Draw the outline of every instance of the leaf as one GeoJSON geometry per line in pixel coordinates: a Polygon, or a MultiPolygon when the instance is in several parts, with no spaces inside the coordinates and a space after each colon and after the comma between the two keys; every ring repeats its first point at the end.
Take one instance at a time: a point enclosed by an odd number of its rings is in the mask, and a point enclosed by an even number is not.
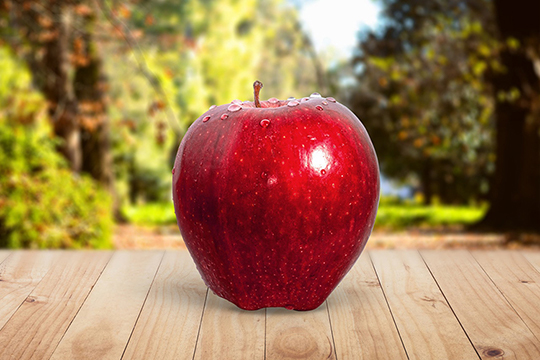
{"type": "Polygon", "coordinates": [[[484,61],[476,61],[474,65],[473,66],[473,73],[477,76],[478,76],[482,75],[487,68],[487,63],[484,61]]]}

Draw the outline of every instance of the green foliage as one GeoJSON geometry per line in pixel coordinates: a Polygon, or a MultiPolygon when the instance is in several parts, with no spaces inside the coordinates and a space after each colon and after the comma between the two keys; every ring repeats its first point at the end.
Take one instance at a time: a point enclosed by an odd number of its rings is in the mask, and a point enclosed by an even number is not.
{"type": "Polygon", "coordinates": [[[147,203],[135,205],[128,205],[123,208],[123,211],[129,222],[139,225],[148,226],[175,225],[177,222],[174,210],[174,206],[172,202],[160,202],[156,203],[147,203]]]}
{"type": "Polygon", "coordinates": [[[45,105],[41,97],[30,89],[29,76],[25,69],[15,62],[5,48],[0,47],[0,66],[3,72],[0,81],[0,247],[19,248],[111,248],[110,236],[112,221],[110,210],[111,202],[109,195],[88,177],[74,175],[67,167],[64,160],[55,150],[56,139],[52,138],[45,112],[45,105]]]}
{"type": "Polygon", "coordinates": [[[109,56],[105,58],[106,73],[114,75],[109,78],[111,99],[109,113],[113,130],[111,134],[113,142],[117,188],[124,199],[129,197],[132,203],[140,201],[166,201],[170,196],[172,162],[182,135],[171,131],[176,127],[183,131],[212,105],[228,103],[235,99],[252,100],[253,94],[252,84],[257,78],[265,84],[261,95],[266,98],[275,97],[304,96],[316,90],[316,71],[312,60],[307,52],[304,34],[299,27],[297,12],[282,0],[258,1],[252,0],[188,1],[178,2],[166,0],[158,2],[143,1],[109,2],[114,11],[130,28],[138,46],[130,49],[123,41],[104,42],[103,46],[109,56]],[[166,98],[151,85],[154,80],[162,88],[166,98]],[[144,75],[140,70],[143,62],[149,71],[144,75]],[[162,192],[159,197],[155,193],[156,186],[162,192]]]}
{"type": "MultiPolygon", "coordinates": [[[[387,197],[381,197],[380,204],[375,225],[375,229],[401,230],[411,226],[416,227],[429,228],[445,226],[456,226],[472,224],[479,220],[485,214],[486,206],[460,206],[438,205],[425,206],[411,201],[402,201],[397,198],[387,197]]],[[[153,226],[176,225],[176,219],[174,211],[174,205],[170,202],[161,202],[124,206],[123,211],[130,222],[143,226],[153,226]]]]}
{"type": "Polygon", "coordinates": [[[426,206],[415,204],[399,204],[394,205],[380,205],[375,224],[375,229],[382,229],[398,230],[414,226],[427,228],[432,227],[460,225],[467,225],[472,224],[480,220],[485,215],[486,207],[436,205],[426,206]]]}
{"type": "Polygon", "coordinates": [[[473,198],[481,198],[488,190],[489,178],[494,169],[493,140],[493,102],[490,89],[483,78],[498,65],[496,60],[497,42],[491,32],[493,25],[491,2],[484,0],[464,2],[449,0],[424,1],[384,0],[386,27],[380,31],[372,33],[361,40],[354,64],[358,70],[358,88],[353,90],[350,102],[353,109],[361,118],[371,135],[385,175],[398,180],[415,182],[428,198],[435,194],[445,202],[466,202],[473,198]]]}
{"type": "MultiPolygon", "coordinates": [[[[62,197],[73,198],[75,188],[87,195],[96,191],[95,198],[87,198],[87,214],[73,201],[75,209],[67,210],[64,219],[71,216],[82,222],[80,228],[88,232],[106,227],[88,221],[101,221],[93,212],[106,207],[109,200],[99,203],[96,199],[105,197],[88,179],[69,176],[67,167],[54,150],[55,140],[49,136],[44,109],[48,105],[56,117],[67,114],[66,118],[86,127],[82,134],[83,169],[94,168],[86,155],[98,153],[88,149],[88,130],[104,119],[110,132],[103,137],[111,140],[115,186],[120,203],[164,202],[170,199],[172,162],[184,130],[213,104],[227,103],[235,99],[252,99],[252,84],[257,78],[265,83],[262,97],[304,96],[316,90],[317,71],[305,37],[300,28],[297,13],[285,0],[268,0],[172,1],[127,0],[121,2],[106,0],[98,3],[86,1],[64,2],[8,1],[0,7],[0,46],[8,45],[22,63],[26,62],[32,73],[13,61],[13,57],[1,47],[0,62],[0,110],[2,114],[3,154],[19,151],[26,153],[9,159],[2,169],[2,199],[11,202],[2,208],[1,235],[14,246],[20,242],[15,234],[38,222],[42,239],[48,233],[43,224],[56,221],[62,197]],[[102,60],[104,82],[95,87],[95,81],[83,82],[81,76],[95,69],[94,56],[102,60]],[[29,101],[21,102],[21,97],[36,96],[30,89],[30,82],[51,102],[45,105],[41,99],[32,111],[29,101]],[[94,95],[105,95],[103,105],[89,99],[94,95]],[[64,188],[55,204],[48,195],[64,188]],[[6,194],[14,189],[8,186],[29,187],[20,193],[6,194]],[[24,116],[12,111],[17,105],[27,110],[24,116]],[[62,74],[66,69],[69,86],[62,86],[62,74]],[[61,55],[53,45],[58,38],[62,44],[61,55]],[[108,117],[92,115],[106,108],[108,117]],[[42,211],[46,205],[52,209],[49,215],[42,211]],[[17,197],[26,208],[12,200],[17,197]],[[9,217],[10,229],[3,221],[9,217]]],[[[43,241],[59,246],[71,246],[65,238],[62,244],[55,239],[43,241]]],[[[33,241],[38,237],[28,229],[23,235],[33,241]]],[[[105,140],[95,146],[106,152],[105,140]]],[[[72,226],[61,223],[59,227],[72,226]]],[[[79,150],[76,144],[71,149],[79,150]]]]}

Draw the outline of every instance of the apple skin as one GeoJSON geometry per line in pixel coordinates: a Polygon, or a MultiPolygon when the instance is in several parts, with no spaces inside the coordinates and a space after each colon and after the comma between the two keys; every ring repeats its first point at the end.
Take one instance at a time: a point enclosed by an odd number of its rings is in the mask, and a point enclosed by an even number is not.
{"type": "Polygon", "coordinates": [[[229,104],[212,108],[195,121],[188,130],[179,148],[173,170],[173,197],[178,224],[186,245],[205,283],[217,295],[230,301],[242,309],[254,310],[266,307],[283,307],[296,310],[310,310],[319,307],[348,272],[360,255],[373,228],[379,200],[379,169],[375,151],[362,122],[348,109],[331,98],[309,97],[288,105],[289,101],[262,101],[259,108],[252,102],[232,102],[243,108],[237,110],[229,104]]]}

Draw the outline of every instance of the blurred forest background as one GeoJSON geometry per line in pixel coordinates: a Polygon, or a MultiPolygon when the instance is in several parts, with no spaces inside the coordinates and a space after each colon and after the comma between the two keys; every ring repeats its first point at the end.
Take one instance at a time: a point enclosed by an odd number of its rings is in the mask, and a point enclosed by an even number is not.
{"type": "MultiPolygon", "coordinates": [[[[182,246],[171,200],[171,167],[182,136],[191,123],[211,105],[252,98],[252,83],[256,78],[264,82],[263,97],[301,97],[316,91],[346,104],[360,117],[374,141],[384,178],[383,192],[374,236],[398,232],[400,242],[411,234],[429,234],[428,245],[479,231],[495,234],[480,239],[506,242],[508,237],[521,242],[540,232],[540,4],[523,0],[373,0],[380,10],[378,26],[359,30],[355,49],[342,57],[318,50],[298,11],[312,0],[122,0],[0,0],[0,248],[86,248],[182,246]]],[[[321,28],[335,26],[335,21],[316,24],[321,28]]]]}

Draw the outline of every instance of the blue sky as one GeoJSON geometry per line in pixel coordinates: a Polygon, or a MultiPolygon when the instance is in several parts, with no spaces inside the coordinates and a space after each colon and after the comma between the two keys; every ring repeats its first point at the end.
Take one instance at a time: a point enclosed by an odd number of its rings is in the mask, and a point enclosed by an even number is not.
{"type": "Polygon", "coordinates": [[[297,2],[299,9],[301,22],[304,29],[310,36],[317,51],[322,52],[332,52],[337,56],[346,58],[350,57],[351,53],[357,42],[357,33],[363,29],[376,27],[378,25],[381,8],[379,4],[372,0],[305,0],[297,2]]]}

